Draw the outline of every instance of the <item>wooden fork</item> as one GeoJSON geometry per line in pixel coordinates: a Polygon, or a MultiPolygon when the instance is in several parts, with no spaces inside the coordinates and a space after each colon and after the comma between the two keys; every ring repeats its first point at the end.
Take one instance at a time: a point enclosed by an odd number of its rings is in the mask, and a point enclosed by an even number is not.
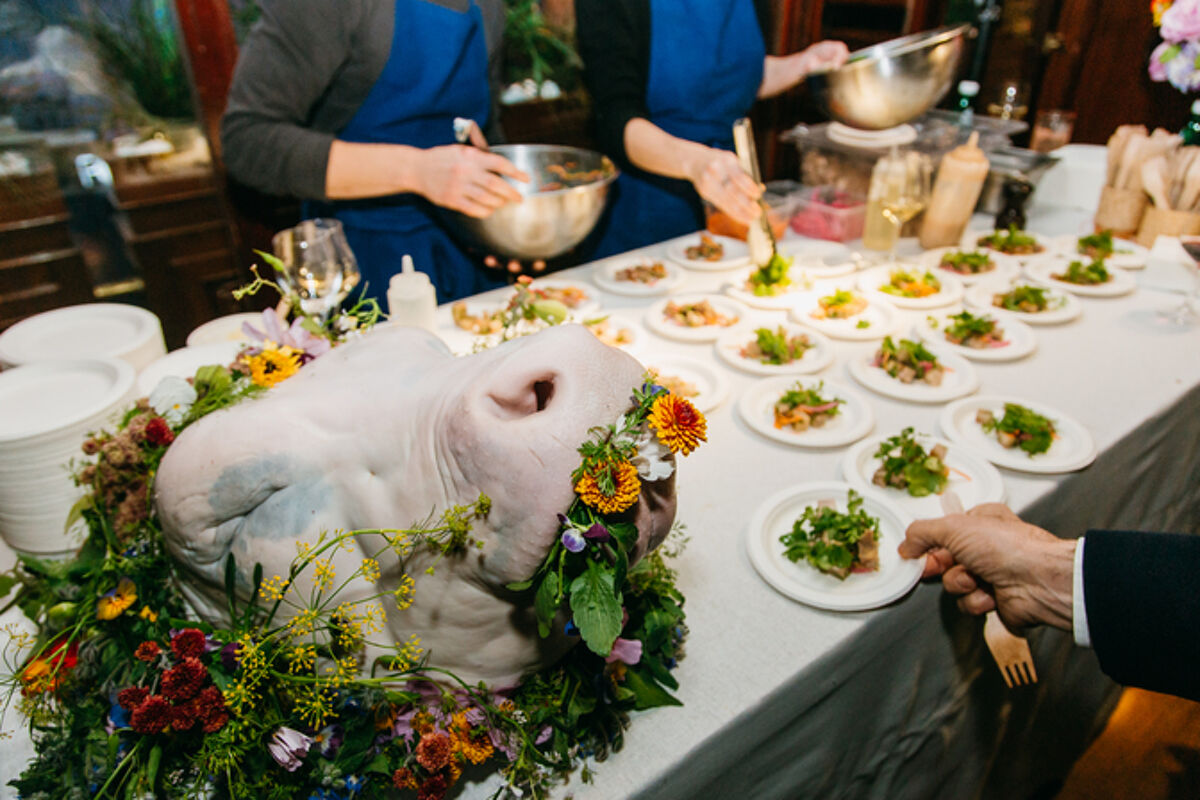
{"type": "MultiPolygon", "coordinates": [[[[1031,651],[1026,639],[1010,632],[998,616],[994,609],[986,614],[984,630],[985,641],[999,669],[1008,688],[1036,683],[1037,676],[1031,651]]],[[[947,515],[965,513],[961,500],[953,490],[947,489],[940,497],[943,512],[947,515]]]]}

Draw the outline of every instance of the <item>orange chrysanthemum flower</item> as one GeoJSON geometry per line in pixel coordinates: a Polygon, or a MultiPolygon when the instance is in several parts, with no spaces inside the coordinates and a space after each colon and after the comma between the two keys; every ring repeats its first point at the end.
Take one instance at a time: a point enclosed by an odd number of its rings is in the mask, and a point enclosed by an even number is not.
{"type": "Polygon", "coordinates": [[[673,452],[687,455],[706,439],[706,420],[702,413],[687,399],[669,393],[660,395],[654,402],[648,418],[649,426],[654,429],[660,441],[673,452]]]}
{"type": "Polygon", "coordinates": [[[269,388],[295,374],[301,366],[300,352],[290,347],[275,349],[268,349],[249,357],[248,362],[253,383],[259,386],[269,388]]]}
{"type": "Polygon", "coordinates": [[[626,461],[620,461],[599,465],[584,473],[574,487],[576,492],[586,504],[603,514],[619,513],[629,508],[637,501],[641,488],[641,484],[636,467],[626,461]],[[599,485],[597,473],[608,472],[612,479],[613,487],[611,494],[606,494],[599,485]]]}
{"type": "Polygon", "coordinates": [[[479,764],[485,761],[493,755],[494,747],[485,730],[472,728],[468,722],[464,712],[453,713],[450,729],[454,750],[462,755],[473,764],[479,764]]]}

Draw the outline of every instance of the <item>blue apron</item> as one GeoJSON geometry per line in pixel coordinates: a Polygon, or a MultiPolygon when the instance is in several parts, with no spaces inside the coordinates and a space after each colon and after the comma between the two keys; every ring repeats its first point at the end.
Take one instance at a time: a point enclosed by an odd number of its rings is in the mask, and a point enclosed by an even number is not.
{"type": "MultiPolygon", "coordinates": [[[[765,48],[753,2],[746,0],[650,0],[650,53],[646,103],[650,121],[673,136],[732,151],[732,124],[753,105],[762,80],[765,48]]],[[[704,228],[703,203],[689,181],[666,178],[628,166],[615,183],[613,203],[601,223],[597,248],[590,256],[600,258],[704,228]]]]}
{"type": "MultiPolygon", "coordinates": [[[[474,1],[464,13],[424,0],[396,0],[394,33],[388,61],[361,107],[337,136],[344,141],[403,144],[424,148],[454,143],[453,119],[459,116],[473,119],[484,128],[491,108],[488,80],[488,60],[481,11],[474,1]]],[[[416,194],[402,194],[391,197],[331,203],[331,213],[343,222],[348,242],[359,263],[367,295],[376,297],[386,312],[386,293],[390,276],[400,271],[402,255],[411,254],[416,268],[429,274],[441,303],[500,286],[504,282],[487,275],[437,222],[433,205],[416,194]]]]}

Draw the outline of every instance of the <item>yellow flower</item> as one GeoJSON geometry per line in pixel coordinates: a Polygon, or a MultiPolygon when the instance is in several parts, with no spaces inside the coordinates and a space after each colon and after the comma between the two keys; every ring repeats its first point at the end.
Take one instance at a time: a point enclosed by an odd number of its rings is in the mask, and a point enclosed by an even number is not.
{"type": "Polygon", "coordinates": [[[336,576],[336,570],[332,563],[332,558],[319,559],[314,562],[314,578],[317,590],[323,592],[329,588],[336,576]]]}
{"type": "Polygon", "coordinates": [[[412,605],[415,594],[415,584],[413,578],[409,575],[405,574],[399,581],[396,589],[392,593],[398,610],[406,610],[412,605]]]}
{"type": "Polygon", "coordinates": [[[295,645],[288,654],[289,666],[289,672],[293,674],[311,671],[315,664],[315,648],[311,645],[295,645]]]}
{"type": "Polygon", "coordinates": [[[380,575],[380,565],[374,558],[364,558],[362,561],[362,572],[364,580],[369,583],[373,583],[379,579],[380,575]]]}
{"type": "Polygon", "coordinates": [[[300,718],[313,729],[320,729],[333,713],[333,702],[336,697],[334,689],[329,686],[317,683],[301,691],[297,694],[295,709],[300,718]]]}
{"type": "Polygon", "coordinates": [[[581,477],[574,487],[576,492],[586,504],[603,514],[619,513],[629,508],[636,502],[640,492],[641,484],[636,467],[626,461],[606,463],[594,466],[581,477]],[[606,475],[610,479],[613,487],[611,493],[607,493],[602,489],[599,480],[606,475]]]}
{"type": "Polygon", "coordinates": [[[158,618],[158,613],[153,610],[148,606],[143,606],[139,613],[139,617],[147,620],[152,623],[156,622],[158,618]]]}
{"type": "Polygon", "coordinates": [[[473,729],[466,720],[465,712],[460,712],[453,713],[450,729],[454,749],[461,754],[473,764],[479,764],[485,761],[493,755],[494,749],[487,732],[480,729],[473,729]]]}
{"type": "Polygon", "coordinates": [[[251,373],[251,378],[254,384],[263,387],[271,387],[295,374],[300,368],[300,352],[289,346],[276,349],[268,349],[249,357],[248,363],[251,373]]]}
{"type": "Polygon", "coordinates": [[[115,588],[101,597],[97,604],[97,618],[101,620],[113,620],[133,605],[137,599],[137,588],[133,581],[127,577],[122,577],[115,588]]]}
{"type": "Polygon", "coordinates": [[[260,597],[265,601],[277,601],[281,599],[290,586],[289,581],[281,576],[275,575],[265,581],[260,585],[259,592],[260,597]]]}
{"type": "Polygon", "coordinates": [[[700,442],[706,441],[706,420],[702,413],[687,399],[668,393],[659,396],[654,402],[648,418],[649,426],[655,430],[659,440],[673,452],[686,455],[696,448],[700,442]]]}

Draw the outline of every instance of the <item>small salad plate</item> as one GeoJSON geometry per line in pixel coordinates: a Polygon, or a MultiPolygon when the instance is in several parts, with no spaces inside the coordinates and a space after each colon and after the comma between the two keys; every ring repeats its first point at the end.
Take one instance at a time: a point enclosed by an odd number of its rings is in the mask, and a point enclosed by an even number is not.
{"type": "Polygon", "coordinates": [[[622,349],[629,350],[637,347],[640,337],[637,325],[626,319],[613,315],[598,315],[584,320],[582,324],[604,344],[622,349]]]}
{"type": "Polygon", "coordinates": [[[694,293],[680,295],[662,300],[651,306],[646,313],[645,321],[650,330],[664,337],[685,342],[713,342],[727,329],[735,325],[745,318],[749,310],[742,304],[723,295],[694,293]],[[684,321],[690,317],[692,324],[684,321]],[[689,309],[698,312],[689,314],[689,309]]]}
{"type": "Polygon", "coordinates": [[[952,275],[967,287],[986,280],[1010,280],[1018,276],[1020,269],[1020,262],[1014,258],[987,249],[943,247],[924,252],[918,260],[921,265],[938,276],[952,275]],[[990,266],[978,272],[960,271],[944,264],[943,259],[947,254],[982,253],[988,257],[990,266]]]}
{"type": "Polygon", "coordinates": [[[1054,276],[1066,273],[1072,261],[1080,261],[1086,266],[1090,263],[1086,258],[1048,257],[1027,263],[1024,267],[1026,274],[1033,280],[1077,295],[1089,297],[1115,297],[1129,294],[1137,288],[1136,280],[1131,273],[1105,264],[1109,279],[1105,283],[1092,284],[1077,284],[1054,276]]]}
{"type": "Polygon", "coordinates": [[[917,266],[891,264],[867,270],[858,277],[858,288],[873,295],[875,299],[883,299],[899,308],[921,310],[951,305],[961,300],[964,291],[962,282],[955,276],[917,266]],[[905,276],[915,278],[919,286],[934,285],[925,283],[927,273],[936,282],[937,290],[919,297],[917,292],[929,290],[907,289],[898,287],[895,282],[906,280],[905,276]]]}
{"type": "Polygon", "coordinates": [[[943,403],[974,392],[978,387],[978,378],[974,367],[963,357],[938,347],[929,348],[944,369],[941,383],[935,386],[916,378],[910,383],[904,383],[888,374],[883,368],[874,365],[876,353],[852,358],[848,363],[848,371],[863,386],[879,394],[896,399],[917,403],[943,403]]]}
{"type": "MultiPolygon", "coordinates": [[[[1141,245],[1118,237],[1113,237],[1113,250],[1112,254],[1104,258],[1106,265],[1129,271],[1143,270],[1147,265],[1149,259],[1150,251],[1141,245]]],[[[1085,237],[1069,236],[1056,237],[1053,243],[1055,252],[1069,259],[1077,260],[1089,256],[1080,252],[1080,240],[1085,237]]]]}
{"type": "Polygon", "coordinates": [[[930,316],[914,326],[918,335],[932,345],[974,361],[998,362],[1019,360],[1035,352],[1037,345],[1036,335],[1029,326],[1012,315],[1006,316],[994,315],[986,310],[973,316],[992,319],[1003,332],[999,340],[986,346],[976,347],[965,344],[956,344],[946,339],[946,330],[957,322],[950,313],[942,312],[935,316],[930,316]]]}
{"type": "Polygon", "coordinates": [[[1055,238],[1025,230],[1017,231],[1018,234],[1030,237],[1034,240],[1033,249],[1027,252],[1008,252],[981,243],[982,240],[995,234],[1004,234],[1008,232],[994,229],[978,229],[965,232],[960,242],[960,246],[964,249],[986,250],[999,253],[1017,261],[1022,262],[1047,252],[1051,249],[1055,238]]]}
{"type": "Polygon", "coordinates": [[[705,233],[699,233],[668,243],[666,251],[667,257],[686,269],[697,271],[722,271],[740,268],[748,265],[751,260],[746,242],[729,237],[705,233]],[[688,250],[702,245],[701,235],[720,247],[720,252],[711,258],[689,257],[688,250]]]}
{"type": "Polygon", "coordinates": [[[724,288],[725,293],[750,307],[768,310],[788,310],[797,303],[797,298],[813,288],[812,280],[801,270],[792,265],[788,273],[790,284],[786,287],[774,287],[775,294],[756,294],[750,285],[750,278],[759,269],[753,266],[734,275],[732,280],[724,288]]]}
{"type": "MultiPolygon", "coordinates": [[[[981,503],[1004,502],[1006,494],[1001,474],[993,465],[966,447],[929,435],[917,433],[913,436],[928,454],[939,443],[946,448],[945,466],[949,468],[948,480],[943,491],[954,491],[967,509],[981,503]]],[[[880,487],[873,482],[873,477],[881,467],[882,460],[875,456],[881,445],[890,437],[872,436],[853,445],[846,453],[841,463],[842,475],[847,482],[860,492],[867,490],[878,492],[916,519],[939,517],[943,515],[939,493],[914,498],[907,490],[893,487],[880,487]]]]}
{"type": "Polygon", "coordinates": [[[552,278],[539,278],[533,280],[529,288],[535,294],[546,299],[558,300],[567,308],[571,319],[578,321],[595,316],[601,305],[594,290],[581,282],[575,282],[552,278]]]}
{"type": "Polygon", "coordinates": [[[895,330],[898,322],[898,313],[895,307],[888,302],[866,296],[846,286],[808,292],[800,296],[790,310],[789,315],[793,321],[810,327],[832,338],[848,340],[865,341],[882,338],[895,330]],[[862,301],[862,310],[845,318],[821,317],[821,299],[833,297],[842,291],[855,296],[855,301],[862,301]]]}
{"type": "Polygon", "coordinates": [[[834,346],[826,336],[797,324],[759,318],[746,321],[724,332],[715,343],[716,354],[730,366],[758,375],[776,375],[814,373],[828,366],[834,360],[834,346]],[[810,347],[805,349],[800,357],[783,363],[772,363],[776,361],[783,361],[783,357],[771,357],[772,352],[785,353],[787,345],[781,340],[781,335],[789,341],[794,341],[796,337],[806,337],[810,347]],[[765,353],[760,349],[758,329],[767,329],[772,344],[776,344],[765,353]]]}
{"type": "Polygon", "coordinates": [[[1016,318],[1031,325],[1053,325],[1066,323],[1076,319],[1082,314],[1082,303],[1072,294],[1041,284],[1033,284],[1020,281],[1009,283],[996,283],[986,282],[977,284],[966,290],[964,297],[966,303],[975,308],[1009,318],[1016,318]],[[1039,312],[1032,312],[1015,309],[1008,309],[995,305],[994,300],[996,296],[1009,292],[1021,286],[1029,286],[1041,290],[1047,303],[1046,309],[1039,312]]]}
{"type": "Polygon", "coordinates": [[[1083,425],[1061,411],[1042,403],[1009,396],[986,395],[966,398],[950,404],[942,412],[939,422],[942,431],[952,442],[968,447],[998,466],[1024,472],[1047,474],[1071,472],[1087,467],[1096,457],[1095,443],[1091,435],[1083,425]],[[998,420],[1005,415],[1005,406],[1010,403],[1020,405],[1051,420],[1055,429],[1055,436],[1048,450],[1039,454],[1031,455],[1016,447],[1008,448],[1000,444],[994,432],[986,431],[976,418],[981,410],[990,412],[998,420]]]}
{"type": "Polygon", "coordinates": [[[863,511],[878,520],[877,536],[880,565],[878,571],[849,574],[844,580],[824,573],[804,561],[793,562],[786,557],[781,537],[792,531],[794,524],[807,508],[832,501],[839,511],[846,512],[850,484],[836,481],[820,481],[787,488],[769,497],[751,517],[747,530],[747,551],[750,561],[764,581],[785,596],[816,608],[838,611],[863,611],[884,606],[906,595],[920,581],[925,559],[902,559],[897,551],[912,518],[880,493],[860,490],[863,511]]]}
{"type": "Polygon", "coordinates": [[[824,448],[844,446],[866,436],[874,426],[874,414],[867,399],[856,390],[845,384],[832,380],[825,380],[811,376],[775,376],[752,384],[738,400],[738,413],[750,428],[768,438],[798,447],[824,448]],[[810,427],[802,432],[789,426],[777,428],[775,424],[775,406],[782,396],[797,386],[805,390],[815,390],[828,399],[842,401],[836,414],[820,427],[810,427]]]}
{"type": "Polygon", "coordinates": [[[684,275],[680,267],[669,260],[640,255],[627,255],[608,260],[594,266],[591,277],[600,289],[615,294],[633,297],[644,297],[668,294],[682,282],[684,275]]]}
{"type": "Polygon", "coordinates": [[[666,388],[673,393],[690,400],[701,412],[706,414],[717,408],[724,400],[728,392],[727,381],[711,363],[670,355],[662,355],[646,359],[647,371],[654,373],[653,380],[666,388]]]}

